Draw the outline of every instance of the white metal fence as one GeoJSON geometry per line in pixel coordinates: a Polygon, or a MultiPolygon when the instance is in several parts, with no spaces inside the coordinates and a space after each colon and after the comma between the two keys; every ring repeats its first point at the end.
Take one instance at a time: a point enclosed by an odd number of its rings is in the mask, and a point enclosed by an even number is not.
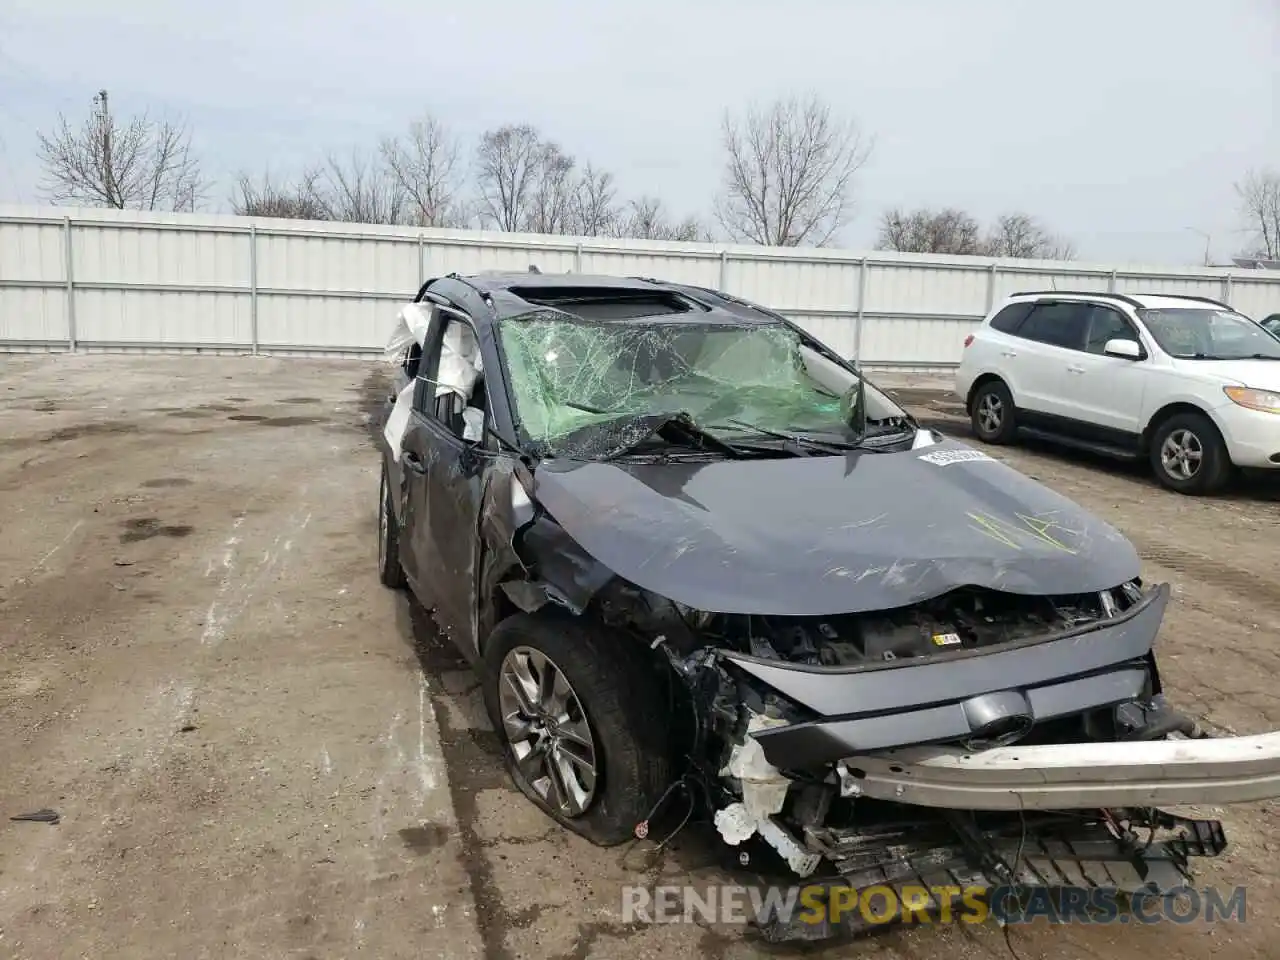
{"type": "Polygon", "coordinates": [[[1280,278],[1263,271],[1212,269],[1144,269],[1036,261],[638,241],[624,241],[207,216],[0,206],[0,352],[41,351],[221,352],[354,356],[378,353],[392,325],[396,304],[412,297],[423,280],[449,273],[507,269],[647,276],[711,286],[765,304],[791,317],[847,356],[860,354],[867,367],[927,372],[944,370],[957,362],[964,335],[1001,297],[1018,290],[1041,289],[1184,293],[1218,298],[1257,318],[1280,311],[1280,278]]]}

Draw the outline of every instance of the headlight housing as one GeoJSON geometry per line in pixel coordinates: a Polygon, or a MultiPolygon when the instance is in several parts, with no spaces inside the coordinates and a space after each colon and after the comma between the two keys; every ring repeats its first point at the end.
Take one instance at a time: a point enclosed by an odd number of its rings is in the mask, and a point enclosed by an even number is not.
{"type": "Polygon", "coordinates": [[[1247,408],[1263,412],[1280,414],[1280,393],[1266,390],[1261,390],[1240,386],[1225,386],[1223,390],[1227,397],[1236,404],[1247,408]]]}

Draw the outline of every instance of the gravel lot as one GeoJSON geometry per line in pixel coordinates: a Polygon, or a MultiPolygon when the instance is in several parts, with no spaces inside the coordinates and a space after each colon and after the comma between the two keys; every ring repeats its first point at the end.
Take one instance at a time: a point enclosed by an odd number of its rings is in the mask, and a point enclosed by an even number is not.
{"type": "MultiPolygon", "coordinates": [[[[1272,876],[1280,823],[1273,803],[1233,808],[1224,814],[1232,846],[1199,880],[1248,887],[1248,924],[1018,928],[900,929],[837,949],[768,948],[740,930],[690,925],[628,927],[619,922],[622,883],[703,882],[718,875],[714,846],[691,830],[656,864],[643,850],[598,850],[554,827],[508,785],[470,673],[436,638],[426,614],[375,582],[376,464],[366,420],[384,392],[379,368],[357,363],[238,357],[0,357],[0,957],[546,957],[771,956],[1233,958],[1277,956],[1271,928],[1280,907],[1272,876]],[[62,814],[59,825],[9,821],[9,816],[48,807],[62,814]]],[[[1010,462],[1123,528],[1144,555],[1144,577],[1174,583],[1176,600],[1161,640],[1165,680],[1181,705],[1227,731],[1256,732],[1279,727],[1280,581],[1276,580],[1277,486],[1255,483],[1213,502],[1187,499],[1160,491],[1141,471],[1032,446],[1002,453],[1010,462]]],[[[899,391],[911,408],[941,429],[966,434],[952,399],[918,387],[899,391]]]]}

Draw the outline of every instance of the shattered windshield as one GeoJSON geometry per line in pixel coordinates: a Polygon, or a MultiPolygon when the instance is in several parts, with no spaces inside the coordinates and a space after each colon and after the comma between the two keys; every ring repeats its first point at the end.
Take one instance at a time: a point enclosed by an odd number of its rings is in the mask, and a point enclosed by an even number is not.
{"type": "MultiPolygon", "coordinates": [[[[774,322],[743,325],[650,319],[642,322],[589,321],[552,311],[541,311],[501,321],[498,328],[520,426],[529,439],[553,454],[572,447],[564,439],[588,426],[658,414],[687,414],[703,432],[729,440],[780,433],[848,440],[852,435],[848,422],[848,396],[858,382],[854,373],[811,350],[789,326],[774,322]]],[[[872,422],[906,416],[889,398],[869,385],[865,386],[867,417],[872,422]]]]}

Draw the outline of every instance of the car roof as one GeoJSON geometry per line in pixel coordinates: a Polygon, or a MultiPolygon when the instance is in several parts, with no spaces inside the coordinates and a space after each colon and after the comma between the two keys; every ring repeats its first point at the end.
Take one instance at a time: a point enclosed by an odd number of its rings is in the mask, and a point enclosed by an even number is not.
{"type": "Polygon", "coordinates": [[[1196,295],[1143,293],[1125,294],[1102,291],[1061,291],[1049,290],[1020,292],[1009,295],[1008,302],[1045,299],[1111,301],[1122,303],[1134,308],[1155,309],[1234,309],[1224,302],[1196,295]]]}
{"type": "MultiPolygon", "coordinates": [[[[653,311],[613,317],[583,314],[589,319],[612,322],[646,322],[720,324],[737,326],[786,322],[782,316],[761,306],[712,289],[645,278],[571,273],[511,272],[494,271],[467,275],[456,274],[440,279],[461,282],[475,290],[491,305],[498,320],[549,308],[576,315],[573,301],[588,301],[596,304],[623,303],[630,300],[653,301],[653,311]]],[[[438,280],[425,287],[430,290],[438,280]]]]}

